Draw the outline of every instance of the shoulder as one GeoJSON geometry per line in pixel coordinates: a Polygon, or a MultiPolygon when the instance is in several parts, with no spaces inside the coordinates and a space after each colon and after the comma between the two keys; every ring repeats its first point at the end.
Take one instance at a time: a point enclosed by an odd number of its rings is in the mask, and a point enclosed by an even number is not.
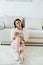
{"type": "Polygon", "coordinates": [[[24,31],[27,29],[23,28],[23,32],[24,31]]]}
{"type": "Polygon", "coordinates": [[[24,33],[28,33],[28,31],[25,27],[23,30],[24,33]]]}
{"type": "Polygon", "coordinates": [[[11,34],[12,33],[16,32],[16,28],[14,28],[11,30],[11,34]]]}
{"type": "Polygon", "coordinates": [[[23,29],[24,30],[26,30],[25,26],[23,29]]]}

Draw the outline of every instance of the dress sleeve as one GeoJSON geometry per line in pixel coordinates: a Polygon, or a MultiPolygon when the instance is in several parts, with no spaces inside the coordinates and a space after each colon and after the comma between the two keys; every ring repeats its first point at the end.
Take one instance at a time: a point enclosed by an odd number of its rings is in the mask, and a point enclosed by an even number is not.
{"type": "Polygon", "coordinates": [[[24,28],[23,33],[25,42],[28,42],[29,40],[29,35],[28,30],[24,28]]]}

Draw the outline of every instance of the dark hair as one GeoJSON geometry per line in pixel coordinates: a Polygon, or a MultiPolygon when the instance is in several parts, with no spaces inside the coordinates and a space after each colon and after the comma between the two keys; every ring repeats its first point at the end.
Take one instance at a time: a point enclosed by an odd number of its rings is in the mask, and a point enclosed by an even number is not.
{"type": "MultiPolygon", "coordinates": [[[[19,19],[15,19],[14,24],[15,29],[17,26],[16,25],[16,21],[20,21],[21,23],[21,20],[19,19]]],[[[22,28],[24,28],[23,24],[22,23],[22,28]]]]}

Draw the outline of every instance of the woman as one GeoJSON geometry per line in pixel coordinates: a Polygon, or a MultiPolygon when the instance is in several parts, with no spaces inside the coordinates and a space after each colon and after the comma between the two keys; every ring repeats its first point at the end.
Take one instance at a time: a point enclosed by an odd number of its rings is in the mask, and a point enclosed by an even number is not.
{"type": "Polygon", "coordinates": [[[23,27],[22,23],[20,19],[16,19],[14,22],[14,25],[15,27],[11,32],[12,44],[10,45],[14,48],[15,48],[16,60],[18,60],[23,61],[24,59],[24,34],[23,36],[24,26],[23,27]]]}

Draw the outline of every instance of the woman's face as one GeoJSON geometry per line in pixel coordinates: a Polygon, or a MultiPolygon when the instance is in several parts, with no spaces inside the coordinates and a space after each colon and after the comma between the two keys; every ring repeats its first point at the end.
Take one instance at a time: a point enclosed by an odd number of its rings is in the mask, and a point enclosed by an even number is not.
{"type": "Polygon", "coordinates": [[[22,21],[16,21],[16,25],[19,29],[20,28],[22,23],[20,22],[22,21]]]}

